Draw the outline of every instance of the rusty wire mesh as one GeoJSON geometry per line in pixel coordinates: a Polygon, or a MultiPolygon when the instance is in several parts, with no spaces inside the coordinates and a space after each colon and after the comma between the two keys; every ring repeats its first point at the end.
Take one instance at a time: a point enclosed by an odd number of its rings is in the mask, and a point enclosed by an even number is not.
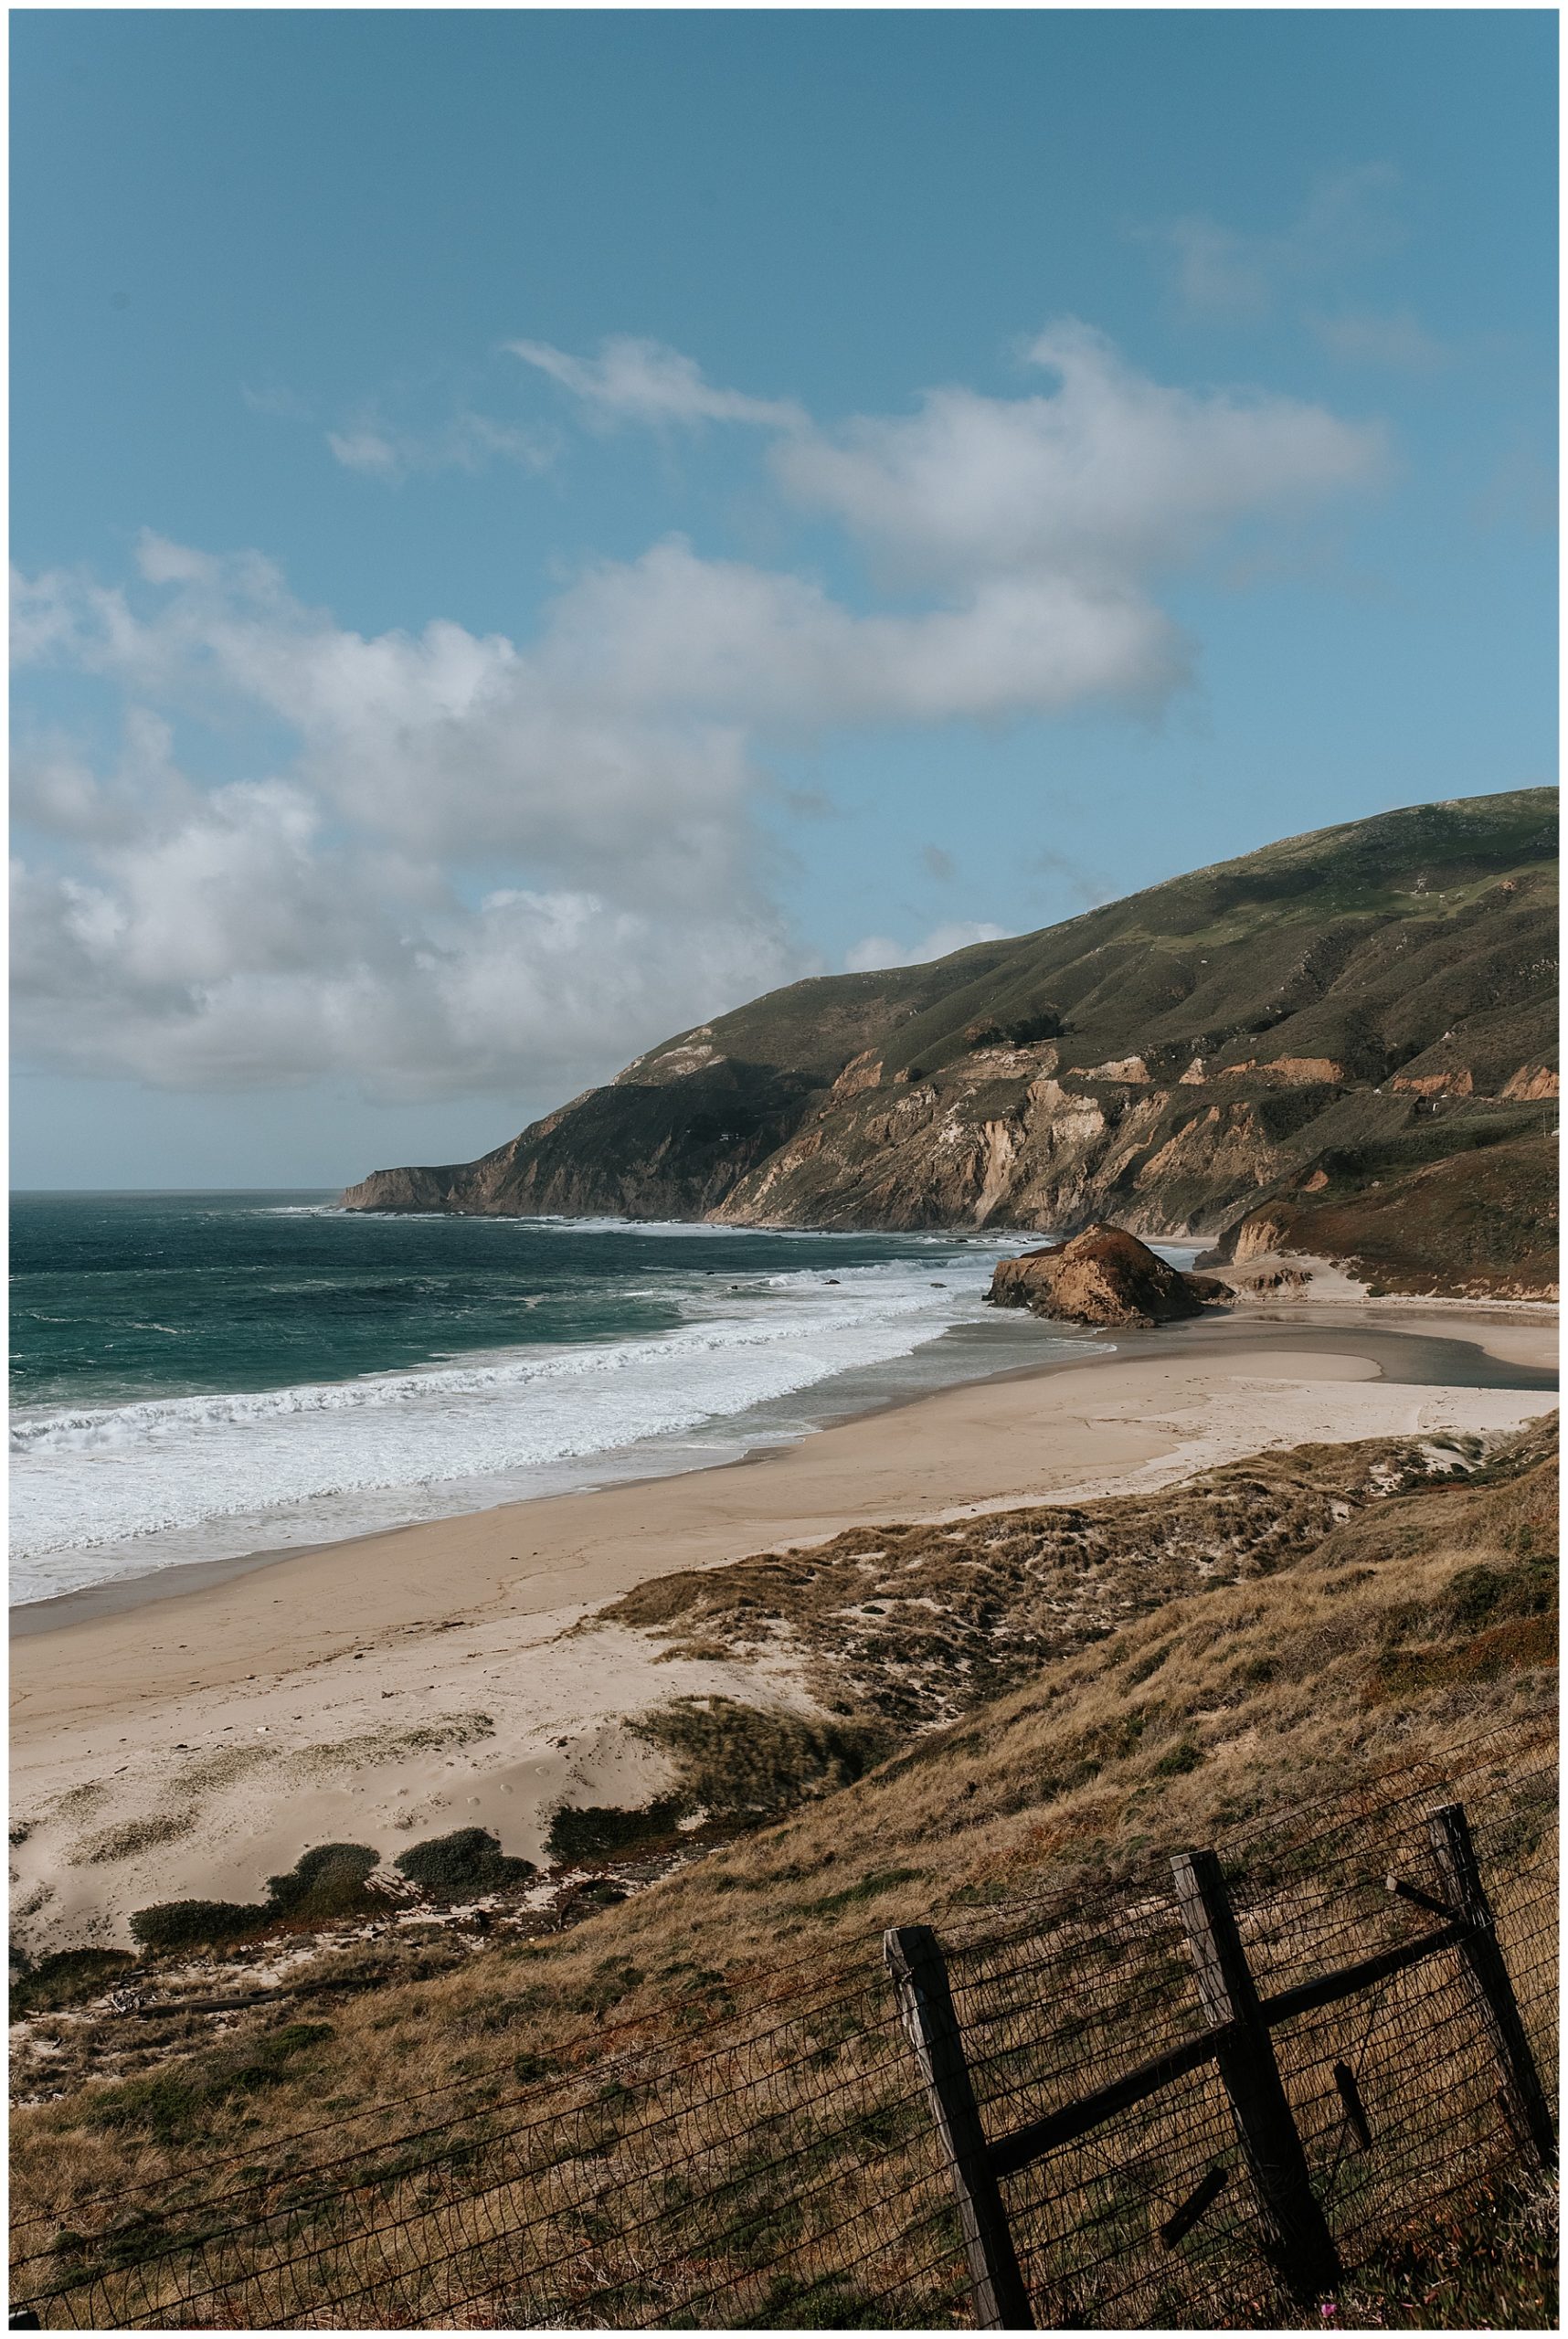
{"type": "MultiPolygon", "coordinates": [[[[670,2007],[664,2028],[551,2080],[469,2100],[454,2090],[420,2100],[392,2141],[315,2129],[298,2164],[262,2176],[237,2165],[74,2207],[69,2231],[51,2215],[20,2224],[13,2248],[12,2300],[50,2327],[934,2327],[969,2321],[969,2278],[951,2192],[921,2081],[874,1941],[832,1968],[808,1961],[749,1992],[670,2007]]],[[[1386,1777],[1328,1811],[1255,1823],[1220,1840],[1245,1944],[1262,1993],[1279,1991],[1429,1930],[1436,1920],[1384,1889],[1388,1872],[1440,1892],[1425,1821],[1442,1802],[1463,1800],[1525,2021],[1543,2076],[1554,2069],[1555,1768],[1551,1742],[1500,1731],[1449,1759],[1386,1777]]],[[[1207,2065],[1004,2182],[1006,2205],[1039,2323],[1175,2327],[1277,2320],[1255,2203],[1218,2075],[1207,2065]],[[1168,2247],[1160,2230],[1205,2178],[1224,2183],[1186,2237],[1168,2247]]],[[[1450,1952],[1275,2031],[1276,2048],[1318,2189],[1350,2270],[1417,2211],[1519,2160],[1521,2149],[1499,2093],[1500,2075],[1459,1956],[1450,1952]],[[1356,2135],[1334,2066],[1351,2072],[1372,2142],[1356,2135]]],[[[1150,1860],[1141,1883],[1043,1893],[948,1921],[941,1934],[977,2094],[991,2137],[1086,2093],[1204,2027],[1165,1863],[1150,1860]]]]}

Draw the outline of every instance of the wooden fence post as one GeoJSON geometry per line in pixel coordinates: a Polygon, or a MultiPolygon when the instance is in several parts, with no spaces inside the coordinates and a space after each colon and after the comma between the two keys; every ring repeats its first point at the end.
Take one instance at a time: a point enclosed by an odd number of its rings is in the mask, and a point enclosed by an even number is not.
{"type": "Polygon", "coordinates": [[[1464,1807],[1457,1804],[1439,1809],[1429,1820],[1429,1836],[1451,1904],[1476,1930],[1459,1947],[1490,2042],[1503,2074],[1506,2098],[1521,2137],[1529,2140],[1544,2169],[1555,2165],[1557,2144],[1550,2107],[1528,2039],[1507,1965],[1496,1934],[1495,1917],[1481,1879],[1464,1807]]]}
{"type": "Polygon", "coordinates": [[[1262,2207],[1271,2253],[1287,2285],[1302,2300],[1313,2299],[1339,2282],[1340,2269],[1335,2245],[1311,2186],[1308,2169],[1217,1857],[1208,1849],[1179,1855],[1172,1863],[1176,1896],[1194,1962],[1200,1995],[1210,2024],[1230,2030],[1215,2058],[1262,2207]]]}
{"type": "Polygon", "coordinates": [[[885,1954],[902,2017],[924,2077],[934,2119],[948,2161],[971,2277],[977,2328],[1031,2331],[1034,2326],[998,2184],[990,2165],[984,2133],[973,2090],[942,1953],[933,1932],[926,1926],[890,1929],[885,1935],[885,1954]]]}

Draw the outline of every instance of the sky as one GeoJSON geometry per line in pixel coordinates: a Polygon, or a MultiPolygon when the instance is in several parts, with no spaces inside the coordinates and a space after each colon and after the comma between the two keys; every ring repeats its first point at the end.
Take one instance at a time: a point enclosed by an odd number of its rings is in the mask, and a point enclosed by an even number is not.
{"type": "Polygon", "coordinates": [[[1547,783],[1555,759],[1555,17],[1548,11],[35,11],[13,15],[14,1185],[27,1187],[336,1186],[387,1164],[469,1159],[673,1033],[799,976],[906,962],[1054,922],[1189,868],[1395,805],[1547,783]]]}

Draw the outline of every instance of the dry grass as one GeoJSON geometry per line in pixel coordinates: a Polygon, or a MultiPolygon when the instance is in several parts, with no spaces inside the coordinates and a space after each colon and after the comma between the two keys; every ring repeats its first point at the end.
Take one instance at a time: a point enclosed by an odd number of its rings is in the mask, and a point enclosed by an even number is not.
{"type": "MultiPolygon", "coordinates": [[[[190,2163],[143,2195],[122,2183],[108,2199],[69,2205],[29,2235],[46,2257],[22,2269],[21,2295],[64,2283],[46,2320],[71,2323],[473,2326],[943,2323],[963,2319],[964,2271],[922,2091],[874,1953],[864,1945],[784,1971],[694,1974],[657,2026],[604,2019],[644,1976],[626,1962],[602,1960],[577,1997],[577,2039],[555,2058],[523,2057],[528,2085],[472,2086],[452,2102],[405,2103],[400,2133],[353,2154],[345,2122],[282,2146],[260,2141],[227,2171],[190,2163]]],[[[1282,2305],[1258,2248],[1224,2095],[1211,2069],[1152,2100],[1010,2188],[1013,2231],[1045,2323],[1268,2325],[1282,2305]],[[1158,2224],[1216,2164],[1232,2182],[1177,2256],[1160,2249],[1158,2224]]],[[[1424,1963],[1371,1998],[1324,2010],[1276,2037],[1319,2188],[1332,2198],[1346,2263],[1362,2274],[1437,2195],[1474,2199],[1519,2157],[1496,2105],[1498,2073],[1457,1964],[1424,1963]],[[1355,2065],[1377,2144],[1370,2158],[1350,2155],[1330,2064],[1342,2056],[1355,2065]]],[[[1192,1983],[1166,1879],[1147,1860],[1136,1885],[1053,1892],[943,1926],[978,2089],[993,2133],[1031,2108],[1083,2090],[1197,2027],[1192,1983]]],[[[1243,1932],[1264,1986],[1283,1986],[1427,1923],[1382,1889],[1385,1863],[1419,1876],[1424,1812],[1449,1788],[1405,1771],[1380,1790],[1232,1838],[1243,1932]]],[[[1543,2060],[1550,2053],[1551,1804],[1540,1753],[1507,1731],[1457,1764],[1509,1953],[1543,2060]]],[[[322,2025],[297,2024],[97,2096],[99,2124],[168,2141],[298,2074],[319,2073],[334,2042],[322,2025]]],[[[538,1985],[523,1984],[512,2011],[540,2011],[538,1985]]]]}
{"type": "MultiPolygon", "coordinates": [[[[240,2016],[222,2043],[182,2059],[177,2019],[141,2048],[142,2068],[112,2085],[71,2083],[96,2017],[56,2017],[62,2092],[14,2122],[16,2204],[91,2228],[88,2199],[155,2178],[169,2199],[201,2197],[217,2154],[281,2184],[331,2153],[403,2134],[420,2119],[420,2092],[460,2085],[469,2105],[538,2097],[540,2168],[554,2169],[585,2120],[605,2133],[556,2184],[576,2217],[595,2217],[614,2110],[593,2109],[607,2057],[732,2045],[758,2162],[748,2177],[747,2309],[780,2320],[861,2320],[854,2286],[827,2312],[771,2295],[766,2272],[800,2231],[795,2181],[769,2177],[768,2105],[795,2134],[800,2104],[746,2045],[778,2009],[823,1992],[821,2063],[823,2111],[800,2151],[853,2215],[868,2164],[864,2121],[906,2122],[909,2078],[868,1945],[883,1924],[919,1918],[960,1927],[1021,1890],[1091,1895],[1148,1877],[1153,1851],[1333,1799],[1377,1773],[1494,1725],[1541,1725],[1553,1707],[1555,1471],[1551,1428],[1529,1434],[1466,1481],[1404,1491],[1420,1458],[1411,1450],[1310,1449],[1217,1475],[1199,1498],[975,1520],[958,1537],[905,1528],[645,1591],[665,1612],[636,1620],[717,1636],[783,1626],[805,1641],[844,1696],[884,1728],[960,1708],[872,1771],[560,1937],[475,1949],[400,1936],[336,1957],[345,1981],[355,1955],[376,1967],[307,2025],[240,2016]],[[914,1579],[959,1620],[922,1648],[939,1681],[925,1700],[885,1646],[919,1609],[843,1623],[914,1579]],[[965,1635],[990,1633],[1006,1693],[963,1711],[965,1635]],[[571,2082],[570,2118],[551,2114],[551,2086],[571,2082]]],[[[736,2151],[722,2138],[693,2164],[691,2199],[664,2204],[695,2236],[736,2151]]],[[[631,2282],[636,2254],[605,2238],[598,2272],[631,2282]]],[[[922,2314],[942,2304],[907,2252],[897,2261],[922,2314]]],[[[653,2288],[633,2319],[669,2320],[676,2302],[653,2288]]],[[[429,2199],[456,2199],[470,2179],[447,2172],[429,2199]]],[[[509,2311],[493,2297],[461,2318],[483,2323],[509,2311]]],[[[694,1758],[711,1765],[716,1749],[701,1731],[694,1758]]]]}
{"type": "Polygon", "coordinates": [[[1559,2328],[1558,2193],[1555,2180],[1513,2176],[1500,2176],[1478,2186],[1475,2198],[1410,2218],[1324,2313],[1320,2306],[1295,2327],[1357,2329],[1553,2330],[1559,2328]]]}
{"type": "Polygon", "coordinates": [[[1042,1668],[1095,1647],[1115,1631],[1187,1595],[1269,1577],[1298,1561],[1351,1516],[1445,1475],[1468,1476],[1480,1459],[1478,1440],[1438,1438],[1308,1445],[1223,1466],[1157,1494],[1013,1509],[950,1523],[855,1528],[810,1551],[764,1553],[719,1569],[671,1573],[642,1583],[577,1629],[630,1625],[665,1643],[667,1655],[784,1658],[801,1665],[821,1708],[905,1739],[1038,1679],[1042,1668]]]}

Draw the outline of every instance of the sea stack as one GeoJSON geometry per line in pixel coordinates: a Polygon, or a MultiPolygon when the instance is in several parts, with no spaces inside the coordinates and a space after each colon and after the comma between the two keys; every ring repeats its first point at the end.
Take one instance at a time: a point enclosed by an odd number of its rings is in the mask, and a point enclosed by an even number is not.
{"type": "Polygon", "coordinates": [[[1120,1327],[1156,1324],[1198,1315],[1206,1306],[1227,1302],[1234,1297],[1229,1286],[1217,1278],[1183,1273],[1169,1265],[1133,1234],[1107,1222],[1094,1224],[1063,1244],[1049,1246],[997,1264],[987,1299],[995,1306],[1022,1307],[1045,1318],[1086,1324],[1120,1327]]]}

